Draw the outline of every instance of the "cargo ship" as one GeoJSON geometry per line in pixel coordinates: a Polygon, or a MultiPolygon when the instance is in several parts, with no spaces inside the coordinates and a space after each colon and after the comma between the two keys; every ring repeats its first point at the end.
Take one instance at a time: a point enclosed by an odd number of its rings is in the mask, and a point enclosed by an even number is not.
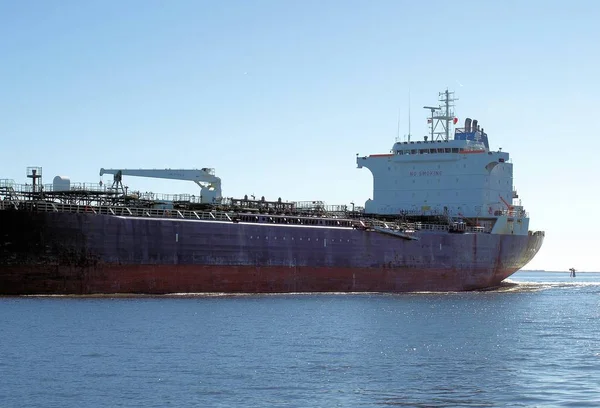
{"type": "Polygon", "coordinates": [[[43,184],[41,167],[27,168],[28,184],[18,184],[11,180],[0,180],[0,295],[236,293],[468,291],[493,288],[533,259],[544,241],[544,231],[529,231],[529,217],[513,188],[513,166],[506,151],[490,149],[488,136],[477,121],[466,117],[463,128],[456,127],[453,92],[439,92],[439,106],[428,107],[429,134],[420,140],[396,140],[389,152],[356,157],[356,167],[369,169],[373,176],[373,196],[366,201],[364,207],[328,206],[319,201],[293,202],[252,197],[224,198],[215,169],[101,169],[99,173],[113,175],[113,183],[73,184],[67,177],[55,177],[52,184],[43,184]],[[123,185],[123,177],[153,177],[196,182],[200,189],[199,195],[162,195],[132,191],[123,185]]]}

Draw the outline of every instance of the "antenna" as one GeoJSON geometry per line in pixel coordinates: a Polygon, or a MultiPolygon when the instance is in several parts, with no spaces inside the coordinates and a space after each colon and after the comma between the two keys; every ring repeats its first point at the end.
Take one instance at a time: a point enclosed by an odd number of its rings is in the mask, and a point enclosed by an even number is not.
{"type": "Polygon", "coordinates": [[[411,131],[411,100],[410,89],[409,87],[408,96],[408,140],[410,143],[411,131]]]}
{"type": "Polygon", "coordinates": [[[400,124],[400,107],[398,110],[397,128],[397,134],[396,141],[399,141],[400,124]]]}

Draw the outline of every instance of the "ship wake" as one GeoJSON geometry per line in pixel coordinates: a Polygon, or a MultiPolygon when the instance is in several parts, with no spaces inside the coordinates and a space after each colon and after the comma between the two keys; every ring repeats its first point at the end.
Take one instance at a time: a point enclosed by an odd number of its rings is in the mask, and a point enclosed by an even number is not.
{"type": "Polygon", "coordinates": [[[502,292],[535,292],[553,289],[571,289],[576,290],[586,288],[596,287],[600,290],[600,282],[596,281],[575,281],[567,282],[545,281],[514,281],[506,278],[499,287],[495,288],[495,291],[502,292]]]}

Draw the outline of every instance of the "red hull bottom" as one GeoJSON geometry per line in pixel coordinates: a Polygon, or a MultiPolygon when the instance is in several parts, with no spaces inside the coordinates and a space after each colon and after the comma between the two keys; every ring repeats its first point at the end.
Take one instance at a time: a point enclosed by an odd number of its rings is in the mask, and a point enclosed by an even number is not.
{"type": "Polygon", "coordinates": [[[119,293],[146,294],[197,293],[283,293],[306,292],[404,292],[427,291],[458,291],[482,289],[497,286],[501,281],[515,272],[516,268],[492,271],[475,269],[461,270],[449,269],[379,268],[280,267],[171,265],[107,265],[85,268],[26,266],[0,267],[0,295],[60,294],[114,294],[119,293]]]}

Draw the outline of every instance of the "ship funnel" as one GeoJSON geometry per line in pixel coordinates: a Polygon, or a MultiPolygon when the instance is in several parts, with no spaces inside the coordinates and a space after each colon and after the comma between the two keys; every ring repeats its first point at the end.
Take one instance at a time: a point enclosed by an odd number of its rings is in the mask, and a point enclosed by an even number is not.
{"type": "Polygon", "coordinates": [[[471,122],[471,118],[466,118],[465,121],[465,132],[470,132],[471,122]]]}
{"type": "Polygon", "coordinates": [[[475,119],[473,119],[472,124],[471,131],[474,132],[478,130],[478,121],[475,119]]]}

